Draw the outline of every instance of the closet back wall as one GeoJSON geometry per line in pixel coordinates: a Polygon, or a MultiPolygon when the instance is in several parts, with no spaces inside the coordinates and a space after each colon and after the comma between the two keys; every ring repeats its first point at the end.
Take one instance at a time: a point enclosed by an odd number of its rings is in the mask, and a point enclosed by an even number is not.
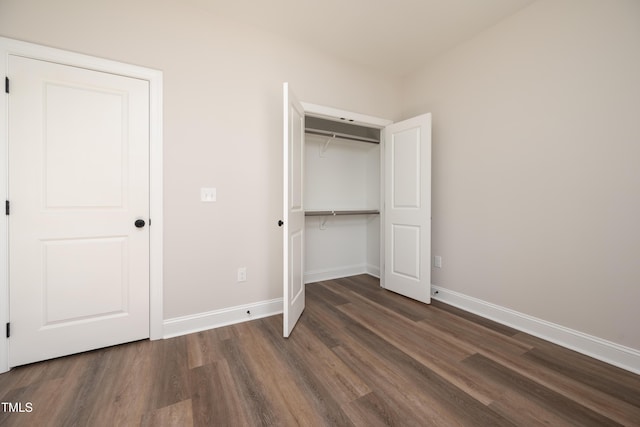
{"type": "Polygon", "coordinates": [[[0,5],[0,35],[158,69],[164,71],[164,252],[164,318],[169,319],[282,297],[282,230],[276,226],[282,207],[282,106],[282,81],[289,81],[300,98],[305,101],[392,119],[399,115],[396,80],[352,65],[290,41],[231,22],[206,10],[191,5],[190,0],[178,2],[145,0],[129,1],[89,2],[81,0],[1,0],[0,5]],[[205,204],[199,201],[199,189],[204,186],[217,188],[218,202],[205,204]],[[247,283],[236,283],[236,267],[247,266],[247,283]]]}
{"type": "MultiPolygon", "coordinates": [[[[305,141],[304,187],[305,211],[358,210],[380,210],[380,144],[337,139],[307,134],[305,141]]],[[[379,234],[380,228],[379,215],[342,215],[338,216],[306,216],[305,221],[305,283],[364,273],[379,274],[379,234]]]]}

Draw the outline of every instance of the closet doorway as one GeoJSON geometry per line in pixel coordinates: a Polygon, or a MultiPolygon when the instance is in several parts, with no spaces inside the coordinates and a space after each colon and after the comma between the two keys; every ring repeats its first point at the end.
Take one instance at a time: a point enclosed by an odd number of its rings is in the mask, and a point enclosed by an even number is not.
{"type": "Polygon", "coordinates": [[[426,303],[430,303],[431,185],[431,114],[426,114],[396,123],[386,120],[298,101],[286,82],[283,89],[284,108],[283,171],[283,217],[279,224],[283,229],[283,336],[288,337],[305,307],[305,283],[365,273],[378,277],[383,288],[426,303]]]}

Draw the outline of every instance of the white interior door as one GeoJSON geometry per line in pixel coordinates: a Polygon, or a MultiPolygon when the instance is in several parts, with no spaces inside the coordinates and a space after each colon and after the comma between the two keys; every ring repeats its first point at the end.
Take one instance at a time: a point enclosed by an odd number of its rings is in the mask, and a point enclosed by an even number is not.
{"type": "Polygon", "coordinates": [[[384,239],[385,251],[384,288],[426,303],[430,303],[430,292],[431,194],[431,114],[427,114],[386,126],[384,134],[384,239]]]}
{"type": "Polygon", "coordinates": [[[304,135],[305,129],[304,116],[304,109],[289,88],[288,84],[284,82],[283,93],[284,102],[283,175],[284,179],[283,212],[283,297],[284,301],[283,314],[283,334],[285,338],[289,336],[305,307],[305,289],[303,277],[304,255],[304,217],[303,184],[304,135]]]}
{"type": "Polygon", "coordinates": [[[11,203],[9,225],[11,337],[9,341],[9,366],[18,365],[149,337],[149,90],[148,81],[11,55],[8,64],[11,87],[9,98],[9,196],[11,203]],[[147,223],[134,225],[137,219],[147,223]]]}

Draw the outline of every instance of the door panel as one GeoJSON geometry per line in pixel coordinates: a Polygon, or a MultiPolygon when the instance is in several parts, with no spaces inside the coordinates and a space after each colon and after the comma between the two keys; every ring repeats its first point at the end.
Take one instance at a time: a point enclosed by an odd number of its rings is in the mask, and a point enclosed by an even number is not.
{"type": "Polygon", "coordinates": [[[149,337],[149,227],[135,228],[134,221],[139,218],[149,220],[149,90],[147,81],[11,55],[8,60],[12,84],[9,100],[9,192],[12,210],[9,221],[11,338],[9,356],[10,367],[18,365],[149,337]]]}
{"type": "Polygon", "coordinates": [[[426,303],[430,303],[430,253],[431,143],[431,116],[428,114],[390,125],[385,129],[384,192],[385,196],[384,229],[385,254],[384,285],[387,289],[426,303]]]}
{"type": "Polygon", "coordinates": [[[391,266],[392,272],[396,275],[418,280],[420,279],[420,227],[394,224],[391,229],[391,239],[393,247],[391,251],[391,266]]]}
{"type": "Polygon", "coordinates": [[[44,89],[45,106],[44,171],[46,182],[45,204],[46,208],[114,207],[121,208],[123,203],[123,182],[126,178],[123,162],[123,150],[128,142],[122,140],[123,127],[126,123],[125,111],[126,93],[118,92],[109,92],[92,87],[63,85],[46,81],[44,89]],[[69,162],[70,152],[83,161],[69,162]],[[78,127],[78,123],[86,124],[78,127]]]}
{"type": "Polygon", "coordinates": [[[304,109],[289,89],[288,84],[284,83],[283,93],[284,103],[284,130],[283,151],[284,155],[283,166],[284,195],[283,220],[283,296],[284,300],[283,315],[283,336],[288,337],[305,308],[304,265],[304,206],[303,183],[304,133],[304,109]]]}
{"type": "Polygon", "coordinates": [[[391,177],[393,181],[392,203],[393,209],[402,208],[420,208],[421,173],[420,164],[420,141],[419,128],[414,128],[399,132],[394,134],[391,143],[391,164],[394,165],[391,177]]]}
{"type": "Polygon", "coordinates": [[[291,299],[291,305],[295,306],[297,302],[300,298],[304,298],[303,271],[303,236],[302,232],[294,232],[290,238],[290,268],[289,295],[291,299]]]}
{"type": "Polygon", "coordinates": [[[122,314],[126,314],[128,306],[129,281],[122,268],[126,264],[127,250],[127,240],[121,237],[114,238],[49,240],[42,242],[43,264],[43,307],[44,313],[43,326],[59,325],[72,322],[122,314]],[[73,295],[73,304],[69,304],[69,295],[73,295]]]}

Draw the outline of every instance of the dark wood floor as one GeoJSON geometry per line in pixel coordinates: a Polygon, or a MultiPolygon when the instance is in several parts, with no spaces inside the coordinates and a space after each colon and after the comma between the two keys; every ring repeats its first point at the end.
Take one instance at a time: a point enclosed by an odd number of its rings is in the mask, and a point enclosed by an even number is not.
{"type": "Polygon", "coordinates": [[[377,280],[367,275],[307,285],[307,308],[289,340],[281,337],[282,319],[281,315],[162,341],[143,341],[25,366],[0,375],[0,401],[33,405],[30,413],[0,412],[0,426],[253,426],[268,425],[291,426],[361,426],[396,425],[400,426],[457,425],[482,426],[519,425],[640,426],[640,377],[630,373],[438,302],[427,306],[380,289],[377,280]]]}

